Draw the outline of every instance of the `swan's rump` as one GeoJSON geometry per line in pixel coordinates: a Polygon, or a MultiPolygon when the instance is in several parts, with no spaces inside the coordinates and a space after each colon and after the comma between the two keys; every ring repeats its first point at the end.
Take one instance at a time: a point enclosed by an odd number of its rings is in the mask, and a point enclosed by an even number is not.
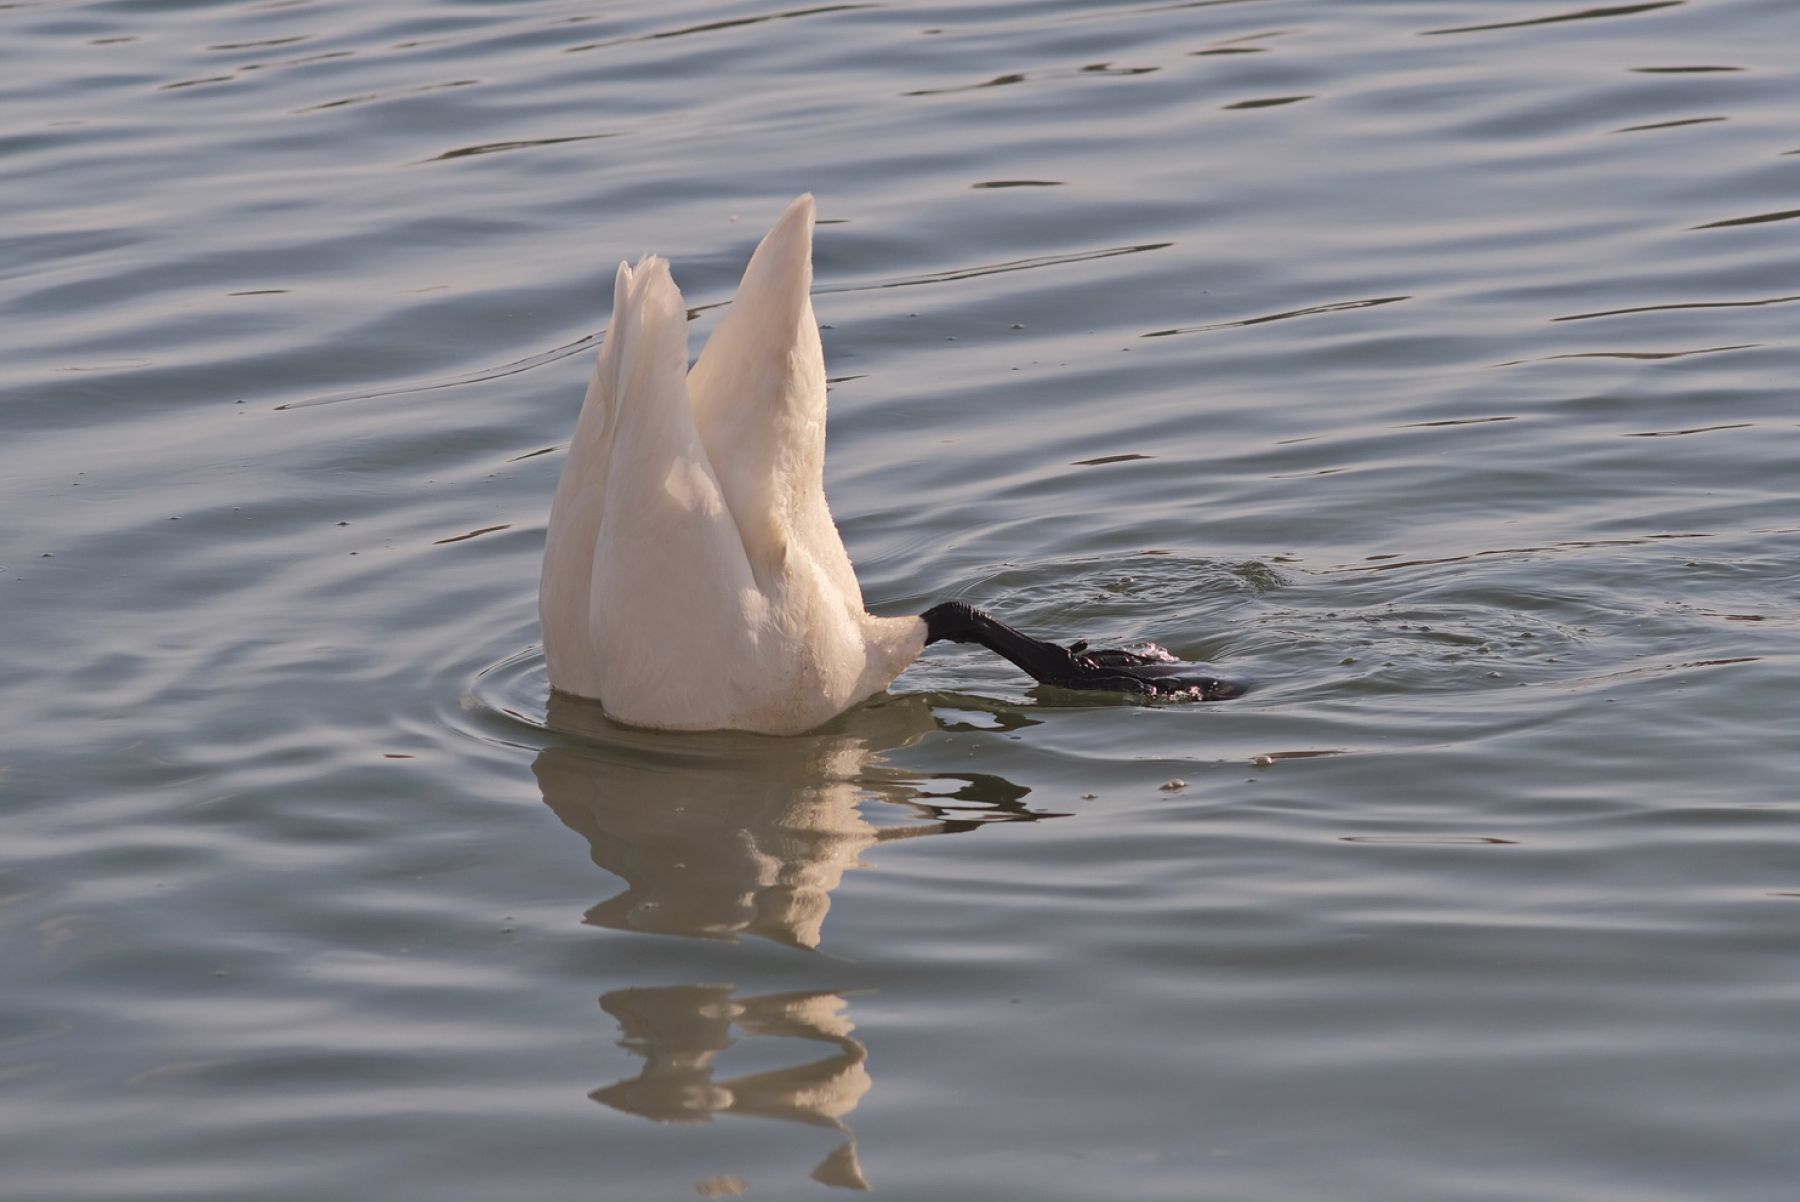
{"type": "Polygon", "coordinates": [[[823,493],[825,391],[822,353],[809,299],[812,198],[797,200],[757,250],[733,304],[690,377],[686,363],[686,310],[665,261],[651,256],[619,269],[609,326],[551,511],[540,597],[546,662],[554,689],[598,699],[612,716],[627,723],[669,729],[739,728],[786,734],[809,730],[888,684],[923,649],[923,622],[869,616],[823,493]]]}

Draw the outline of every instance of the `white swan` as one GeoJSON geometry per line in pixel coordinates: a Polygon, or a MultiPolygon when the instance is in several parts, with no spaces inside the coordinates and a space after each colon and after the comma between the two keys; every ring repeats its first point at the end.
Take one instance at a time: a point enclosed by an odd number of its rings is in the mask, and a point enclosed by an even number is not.
{"type": "Polygon", "coordinates": [[[597,699],[611,716],[627,724],[666,729],[741,729],[774,734],[804,733],[887,686],[925,647],[928,627],[920,616],[883,618],[866,613],[850,561],[827,507],[823,484],[826,394],[822,348],[810,300],[814,200],[807,194],[794,201],[755,251],[732,304],[690,374],[687,368],[687,315],[665,259],[649,256],[617,270],[613,311],[551,509],[540,589],[540,618],[551,685],[559,691],[597,699]]]}
{"type": "Polygon", "coordinates": [[[806,194],[792,202],[753,254],[732,304],[691,371],[687,370],[687,314],[665,260],[651,255],[617,269],[613,310],[551,507],[540,587],[540,620],[550,683],[557,691],[598,700],[611,717],[630,725],[671,730],[739,729],[772,734],[802,734],[885,688],[934,640],[980,642],[1046,683],[1068,687],[1209,698],[1236,695],[1241,685],[1194,672],[1162,655],[1066,648],[1032,639],[959,602],[941,604],[919,616],[880,618],[865,611],[854,571],[828,509],[823,486],[826,391],[822,347],[810,300],[814,198],[806,194]]]}

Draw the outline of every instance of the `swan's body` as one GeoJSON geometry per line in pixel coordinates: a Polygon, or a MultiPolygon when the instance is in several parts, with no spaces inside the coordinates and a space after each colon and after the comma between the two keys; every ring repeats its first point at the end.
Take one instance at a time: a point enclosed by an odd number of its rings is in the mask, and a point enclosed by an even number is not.
{"type": "Polygon", "coordinates": [[[866,613],[850,561],[827,507],[823,484],[826,393],[822,347],[810,300],[814,199],[805,195],[792,203],[753,255],[731,306],[690,373],[687,368],[687,314],[665,260],[651,256],[617,270],[613,311],[551,509],[540,589],[540,615],[550,683],[561,692],[597,699],[611,716],[627,724],[666,729],[741,729],[781,735],[807,731],[888,686],[926,645],[926,623],[919,617],[882,618],[866,613]]]}
{"type": "Polygon", "coordinates": [[[540,618],[550,683],[559,692],[596,699],[613,718],[630,725],[671,730],[739,729],[772,734],[802,734],[887,687],[930,641],[980,642],[1044,683],[1060,687],[1208,700],[1240,694],[1245,685],[1163,657],[1058,646],[1022,634],[961,603],[944,603],[919,616],[885,618],[866,613],[851,563],[829,512],[823,486],[826,391],[822,346],[810,301],[813,198],[794,201],[755,251],[728,312],[690,372],[687,368],[687,313],[665,260],[651,255],[617,270],[613,310],[552,505],[540,586],[540,618]]]}

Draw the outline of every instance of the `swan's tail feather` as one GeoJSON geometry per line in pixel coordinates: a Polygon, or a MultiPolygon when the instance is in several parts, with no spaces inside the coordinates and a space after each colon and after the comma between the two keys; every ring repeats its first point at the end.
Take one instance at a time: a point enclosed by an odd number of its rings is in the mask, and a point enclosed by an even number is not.
{"type": "Polygon", "coordinates": [[[760,242],[745,269],[737,293],[737,299],[724,316],[707,349],[721,348],[725,357],[742,366],[759,351],[775,356],[785,352],[799,324],[810,324],[816,334],[810,302],[813,236],[817,208],[812,194],[804,194],[789,204],[780,218],[760,242]]]}
{"type": "Polygon", "coordinates": [[[691,386],[697,421],[710,444],[715,431],[725,436],[788,418],[824,423],[823,358],[810,299],[815,203],[809,193],[794,200],[755,250],[733,300],[694,367],[691,386]]]}
{"type": "MultiPolygon", "coordinates": [[[[616,297],[614,322],[618,330],[619,353],[613,365],[612,393],[616,398],[613,438],[641,438],[646,430],[659,430],[670,421],[690,421],[686,393],[686,335],[685,310],[665,259],[648,254],[620,278],[626,285],[623,296],[616,297]]],[[[631,453],[622,448],[614,454],[631,453]]]]}
{"type": "Polygon", "coordinates": [[[588,618],[594,550],[600,525],[613,433],[618,366],[634,276],[631,264],[621,261],[615,274],[613,314],[603,338],[554,496],[546,533],[546,550],[540,582],[540,621],[547,667],[553,687],[586,696],[597,696],[588,618]]]}
{"type": "Polygon", "coordinates": [[[738,533],[696,429],[687,391],[687,323],[685,306],[664,259],[647,255],[632,269],[627,296],[616,320],[620,345],[611,386],[615,409],[587,620],[596,658],[607,670],[597,695],[612,713],[630,722],[635,716],[687,712],[698,725],[717,725],[744,690],[753,688],[745,646],[754,636],[756,586],[738,533]],[[677,647],[683,662],[715,665],[717,674],[706,695],[694,698],[695,680],[668,670],[669,656],[677,647]]]}
{"type": "Polygon", "coordinates": [[[734,299],[689,376],[689,390],[699,430],[759,583],[768,588],[784,573],[799,569],[785,554],[784,530],[804,530],[815,567],[860,611],[860,592],[825,503],[823,487],[826,393],[822,345],[810,298],[815,204],[810,193],[794,200],[755,250],[734,299]]]}

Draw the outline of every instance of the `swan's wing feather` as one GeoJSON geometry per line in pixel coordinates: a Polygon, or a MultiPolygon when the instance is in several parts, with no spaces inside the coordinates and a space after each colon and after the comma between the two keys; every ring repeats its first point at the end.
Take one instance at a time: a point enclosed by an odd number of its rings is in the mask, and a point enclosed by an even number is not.
{"type": "Polygon", "coordinates": [[[613,428],[610,420],[621,340],[621,315],[625,313],[632,283],[632,267],[621,261],[615,277],[613,320],[606,330],[553,499],[546,534],[546,546],[540,581],[540,621],[548,671],[553,687],[580,695],[597,696],[597,682],[588,628],[593,561],[601,517],[613,428]]]}
{"type": "Polygon", "coordinates": [[[822,345],[810,298],[815,205],[809,194],[795,200],[757,247],[733,301],[689,376],[689,390],[697,426],[757,580],[768,590],[785,574],[801,571],[822,573],[830,589],[860,614],[861,591],[826,503],[823,481],[826,413],[826,389],[822,345]]]}
{"type": "Polygon", "coordinates": [[[602,677],[597,694],[611,712],[629,721],[638,712],[664,714],[689,706],[701,725],[708,705],[725,705],[753,681],[742,679],[755,663],[749,649],[759,635],[765,608],[742,543],[694,421],[686,384],[686,312],[665,260],[648,256],[635,267],[620,317],[620,351],[614,364],[612,430],[592,572],[589,630],[602,677]],[[697,688],[692,671],[707,672],[710,682],[697,688]]]}

